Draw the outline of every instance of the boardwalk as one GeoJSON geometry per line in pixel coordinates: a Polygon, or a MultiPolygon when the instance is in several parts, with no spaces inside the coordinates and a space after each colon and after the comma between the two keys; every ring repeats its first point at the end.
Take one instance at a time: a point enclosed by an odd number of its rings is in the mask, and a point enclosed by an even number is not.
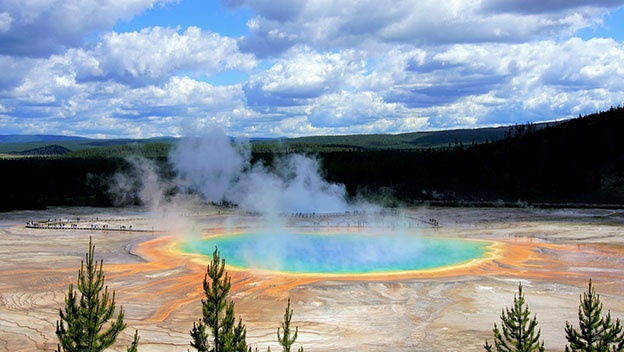
{"type": "Polygon", "coordinates": [[[102,231],[106,232],[110,231],[125,232],[134,232],[149,233],[160,232],[152,227],[148,229],[144,228],[136,228],[131,225],[122,225],[124,224],[110,226],[109,222],[117,222],[121,221],[125,222],[143,220],[147,220],[143,218],[105,219],[94,218],[96,219],[89,219],[86,221],[81,221],[77,218],[75,222],[68,219],[56,219],[44,221],[28,221],[25,226],[26,228],[48,230],[75,230],[98,231],[102,231]]]}

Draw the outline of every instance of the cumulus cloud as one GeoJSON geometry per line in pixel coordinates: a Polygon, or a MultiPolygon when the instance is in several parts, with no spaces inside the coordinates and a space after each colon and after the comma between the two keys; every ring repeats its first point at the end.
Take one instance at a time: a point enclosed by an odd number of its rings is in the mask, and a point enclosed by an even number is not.
{"type": "MultiPolygon", "coordinates": [[[[622,44],[610,39],[594,39],[585,41],[575,37],[563,42],[545,41],[516,44],[459,44],[443,48],[404,50],[399,49],[389,53],[387,60],[380,63],[374,72],[366,78],[366,82],[363,86],[378,93],[388,102],[401,103],[408,107],[425,109],[425,111],[441,110],[446,106],[472,101],[489,110],[488,106],[499,105],[503,102],[528,102],[546,86],[556,91],[566,92],[580,90],[588,92],[608,86],[609,98],[617,98],[622,82],[617,78],[622,76],[621,56],[624,52],[622,44]]],[[[571,105],[565,103],[562,109],[547,110],[543,117],[564,113],[565,108],[574,109],[571,105]]],[[[561,95],[549,94],[544,98],[551,99],[561,101],[561,95]]],[[[475,116],[485,116],[484,111],[475,116]]],[[[524,104],[528,108],[535,106],[524,104]]],[[[553,103],[553,108],[560,105],[553,103]]]]}
{"type": "Polygon", "coordinates": [[[234,39],[202,30],[196,27],[190,27],[180,34],[176,28],[150,27],[139,32],[119,33],[112,32],[104,35],[103,40],[92,50],[72,49],[66,54],[73,62],[79,80],[106,80],[110,79],[124,83],[137,84],[167,79],[181,70],[188,70],[198,74],[210,75],[227,69],[250,70],[257,64],[254,55],[240,53],[234,39]]]}
{"type": "Polygon", "coordinates": [[[505,124],[518,122],[551,120],[580,113],[592,112],[623,100],[622,86],[624,45],[611,39],[594,39],[586,41],[579,38],[572,38],[563,42],[545,41],[516,44],[493,43],[487,44],[459,44],[437,48],[417,49],[407,46],[397,47],[379,59],[370,73],[358,71],[353,90],[342,88],[300,101],[302,105],[296,110],[276,99],[271,101],[272,111],[284,113],[283,121],[265,127],[277,135],[370,132],[406,132],[409,128],[450,128],[505,124]]]}
{"type": "MultiPolygon", "coordinates": [[[[213,121],[228,125],[228,115],[233,111],[243,109],[243,97],[241,85],[216,86],[184,76],[174,76],[161,83],[135,87],[112,81],[77,81],[75,72],[69,69],[66,57],[54,56],[50,59],[40,62],[38,66],[30,71],[19,86],[9,91],[5,97],[0,96],[0,103],[11,110],[11,114],[19,119],[11,122],[11,127],[22,126],[27,133],[35,133],[30,123],[34,121],[38,124],[37,131],[44,129],[48,132],[62,130],[70,134],[145,137],[160,135],[178,135],[185,119],[213,121]]],[[[9,125],[0,126],[4,130],[9,125]]]]}
{"type": "Polygon", "coordinates": [[[273,123],[259,124],[259,129],[264,132],[264,135],[281,136],[297,136],[320,135],[340,134],[344,135],[348,134],[393,133],[401,133],[418,131],[430,128],[429,117],[425,116],[409,116],[408,112],[404,112],[405,116],[401,115],[374,119],[362,119],[351,125],[335,126],[325,126],[318,124],[313,125],[309,118],[304,116],[291,117],[287,117],[273,123]]]}
{"type": "MultiPolygon", "coordinates": [[[[611,39],[571,39],[563,41],[543,41],[518,44],[460,44],[435,48],[396,47],[372,63],[365,63],[359,54],[348,51],[321,53],[309,50],[292,54],[274,62],[270,69],[252,75],[246,84],[216,86],[183,75],[136,86],[111,80],[81,80],[75,65],[76,57],[55,55],[48,59],[31,59],[38,62],[13,89],[6,90],[0,101],[8,116],[0,120],[0,129],[7,131],[20,128],[31,133],[66,133],[93,135],[148,137],[155,135],[180,135],[185,125],[193,123],[205,126],[215,123],[225,126],[231,135],[266,136],[290,136],[341,133],[407,132],[426,128],[454,128],[548,120],[590,112],[624,101],[624,44],[611,39]]],[[[19,69],[18,61],[8,61],[7,65],[19,69]]]]}
{"type": "Polygon", "coordinates": [[[240,53],[234,39],[191,27],[180,33],[176,28],[150,27],[137,32],[119,33],[111,32],[104,35],[102,41],[92,48],[73,48],[60,55],[53,55],[48,59],[5,56],[0,55],[0,65],[6,72],[0,79],[0,90],[14,87],[22,82],[26,75],[31,71],[40,75],[45,71],[49,74],[68,76],[77,82],[100,81],[110,80],[137,87],[166,81],[182,70],[197,76],[204,75],[208,76],[231,69],[245,71],[252,69],[258,63],[253,55],[240,53]]]}
{"type": "Polygon", "coordinates": [[[45,57],[51,54],[60,53],[69,47],[76,47],[82,44],[86,36],[97,30],[110,30],[118,19],[128,20],[137,14],[159,3],[164,3],[170,0],[51,0],[5,0],[0,3],[0,54],[36,57],[45,57]]]}
{"type": "Polygon", "coordinates": [[[185,72],[197,76],[210,76],[216,73],[231,70],[249,71],[258,63],[253,55],[240,53],[234,39],[191,27],[182,32],[173,28],[151,27],[137,32],[119,33],[111,32],[104,35],[102,41],[92,48],[72,48],[62,54],[54,55],[47,59],[37,58],[26,58],[0,55],[0,67],[4,68],[5,73],[0,79],[0,90],[13,88],[21,83],[31,86],[33,81],[41,81],[56,76],[79,83],[94,81],[112,81],[135,87],[166,82],[180,72],[185,72]]]}
{"type": "Polygon", "coordinates": [[[2,69],[2,73],[0,76],[0,92],[6,91],[15,87],[21,84],[25,76],[38,61],[38,60],[19,58],[11,57],[13,56],[0,55],[0,68],[2,69]]]}
{"type": "Polygon", "coordinates": [[[367,91],[352,93],[346,91],[342,91],[338,93],[324,95],[311,104],[310,109],[309,120],[312,126],[321,127],[344,127],[358,125],[365,125],[376,120],[387,118],[395,118],[401,116],[400,109],[397,104],[387,103],[379,96],[373,92],[367,91]]]}
{"type": "Polygon", "coordinates": [[[209,112],[213,114],[221,112],[226,113],[241,106],[242,94],[240,85],[224,86],[213,86],[207,83],[196,81],[187,77],[173,77],[162,86],[155,86],[151,85],[143,88],[126,90],[123,96],[123,102],[119,104],[116,116],[134,119],[138,117],[143,117],[190,116],[200,117],[209,112]]]}
{"type": "Polygon", "coordinates": [[[487,12],[506,12],[526,14],[530,14],[549,13],[579,9],[602,9],[615,7],[623,5],[624,1],[620,0],[553,0],[549,1],[533,0],[509,0],[504,2],[493,0],[484,0],[481,5],[483,10],[487,12]]]}
{"type": "Polygon", "coordinates": [[[306,105],[309,99],[321,96],[355,84],[359,73],[364,67],[364,62],[360,60],[352,60],[339,53],[330,53],[320,54],[316,52],[304,51],[280,60],[267,70],[252,76],[244,88],[248,106],[261,109],[273,106],[289,106],[306,105]]]}
{"type": "MultiPolygon", "coordinates": [[[[388,102],[402,103],[409,107],[416,108],[425,108],[453,103],[462,97],[484,94],[500,87],[508,82],[514,70],[513,56],[501,57],[490,51],[501,45],[489,45],[487,50],[481,45],[455,45],[444,50],[436,49],[426,51],[416,50],[390,52],[388,62],[383,62],[378,69],[369,76],[368,84],[371,89],[381,90],[384,97],[388,102]]],[[[502,45],[510,49],[513,45],[502,45]]]]}
{"type": "Polygon", "coordinates": [[[422,1],[402,0],[393,2],[391,6],[380,6],[377,0],[352,0],[336,2],[314,0],[295,5],[282,1],[238,0],[224,2],[228,6],[235,8],[246,6],[252,9],[255,16],[247,23],[251,34],[241,39],[241,48],[262,57],[279,55],[298,43],[321,49],[344,48],[373,48],[375,43],[397,43],[423,45],[433,45],[463,43],[506,42],[520,42],[571,33],[581,28],[591,25],[593,20],[607,9],[623,4],[622,0],[580,1],[480,1],[434,0],[422,1]]]}

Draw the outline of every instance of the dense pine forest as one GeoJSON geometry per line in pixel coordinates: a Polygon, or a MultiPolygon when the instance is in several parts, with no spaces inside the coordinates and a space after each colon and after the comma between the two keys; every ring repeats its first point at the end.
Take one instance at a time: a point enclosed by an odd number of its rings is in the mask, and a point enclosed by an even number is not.
{"type": "MultiPolygon", "coordinates": [[[[624,108],[618,106],[605,111],[554,124],[531,124],[511,126],[502,130],[496,129],[497,140],[479,137],[472,132],[453,132],[461,137],[442,145],[438,137],[435,147],[413,149],[365,147],[366,143],[354,143],[353,136],[342,138],[340,146],[320,139],[324,144],[311,143],[313,139],[289,143],[273,143],[273,147],[267,149],[268,141],[252,143],[252,161],[262,161],[270,168],[275,158],[287,152],[303,152],[317,157],[321,162],[323,175],[330,181],[344,184],[350,196],[364,196],[390,204],[411,204],[427,201],[437,204],[532,204],[547,203],[551,205],[598,204],[616,206],[624,203],[624,139],[620,137],[624,127],[624,108]]],[[[5,190],[0,201],[0,210],[31,209],[60,205],[113,206],[115,202],[109,186],[114,175],[131,167],[126,158],[131,155],[141,155],[155,161],[160,168],[162,177],[171,179],[175,176],[166,156],[173,143],[157,143],[127,144],[81,149],[58,156],[7,157],[0,160],[0,172],[5,190]]]]}

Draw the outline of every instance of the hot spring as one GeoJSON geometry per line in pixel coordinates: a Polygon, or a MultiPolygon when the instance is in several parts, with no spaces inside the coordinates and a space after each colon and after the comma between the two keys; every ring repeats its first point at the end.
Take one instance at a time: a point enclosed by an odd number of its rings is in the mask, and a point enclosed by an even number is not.
{"type": "Polygon", "coordinates": [[[388,273],[434,269],[466,263],[471,260],[485,257],[490,251],[491,242],[478,240],[424,236],[416,234],[387,234],[350,233],[302,232],[282,230],[278,232],[255,231],[218,235],[182,243],[178,247],[184,252],[211,256],[216,246],[228,265],[240,268],[257,269],[300,274],[359,274],[388,273]]]}

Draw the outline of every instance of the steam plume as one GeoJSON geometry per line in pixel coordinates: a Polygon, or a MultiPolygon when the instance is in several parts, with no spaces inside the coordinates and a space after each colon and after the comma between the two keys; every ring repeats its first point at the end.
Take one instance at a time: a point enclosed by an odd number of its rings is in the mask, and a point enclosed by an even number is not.
{"type": "Polygon", "coordinates": [[[320,166],[316,159],[302,155],[289,155],[275,161],[274,171],[268,169],[261,163],[251,163],[250,144],[241,142],[232,143],[221,129],[213,128],[203,136],[183,139],[170,155],[170,159],[178,175],[180,184],[200,192],[206,201],[235,203],[246,209],[262,213],[303,212],[343,212],[349,209],[344,185],[333,184],[324,180],[319,172],[320,166]]]}
{"type": "Polygon", "coordinates": [[[198,203],[198,199],[192,195],[175,193],[176,184],[159,176],[160,169],[153,161],[140,157],[134,156],[126,159],[130,167],[125,172],[121,172],[114,175],[111,186],[109,190],[113,196],[115,205],[124,205],[133,204],[139,201],[148,210],[151,217],[156,220],[157,229],[166,230],[181,235],[187,235],[195,232],[193,224],[180,215],[190,212],[198,203]]]}

